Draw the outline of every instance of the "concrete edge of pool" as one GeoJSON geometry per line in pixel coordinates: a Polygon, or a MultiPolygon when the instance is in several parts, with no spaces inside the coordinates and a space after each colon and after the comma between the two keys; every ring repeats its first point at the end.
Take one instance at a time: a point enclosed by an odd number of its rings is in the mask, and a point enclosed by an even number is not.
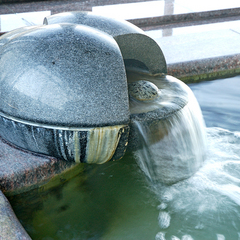
{"type": "Polygon", "coordinates": [[[239,75],[240,73],[240,54],[234,54],[234,55],[215,57],[216,58],[201,59],[193,61],[190,61],[171,64],[168,65],[168,74],[173,76],[181,80],[186,83],[194,83],[202,81],[211,80],[239,75]]]}
{"type": "MultiPolygon", "coordinates": [[[[16,217],[7,199],[4,194],[7,196],[16,194],[36,188],[46,188],[58,185],[79,173],[83,170],[83,166],[78,164],[59,161],[57,159],[30,153],[16,148],[12,146],[0,138],[0,191],[0,208],[1,206],[0,218],[5,220],[1,225],[0,239],[31,239],[26,232],[16,217]]],[[[178,78],[187,83],[197,82],[205,80],[210,80],[218,78],[228,77],[240,74],[240,53],[236,53],[236,54],[211,58],[168,64],[168,74],[178,78]]]]}

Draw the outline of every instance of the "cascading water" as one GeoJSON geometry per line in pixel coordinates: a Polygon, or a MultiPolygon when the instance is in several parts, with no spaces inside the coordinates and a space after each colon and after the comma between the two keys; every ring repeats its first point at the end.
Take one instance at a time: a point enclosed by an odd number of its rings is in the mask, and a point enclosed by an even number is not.
{"type": "MultiPolygon", "coordinates": [[[[160,203],[158,207],[159,212],[158,219],[159,226],[161,230],[156,235],[155,240],[165,240],[169,239],[174,240],[224,240],[228,239],[233,240],[240,240],[240,234],[240,132],[236,131],[231,131],[217,127],[206,128],[207,138],[207,148],[205,160],[203,164],[204,134],[204,126],[198,104],[193,95],[187,106],[170,118],[164,126],[169,126],[168,134],[162,138],[159,142],[153,144],[149,144],[148,130],[136,121],[140,133],[144,143],[144,148],[136,151],[135,154],[143,172],[153,181],[152,187],[159,198],[160,203]],[[162,184],[169,175],[176,181],[188,176],[189,178],[169,186],[162,184]],[[179,164],[168,166],[170,158],[172,163],[175,160],[179,164]],[[198,170],[198,168],[202,163],[202,167],[198,170]],[[178,175],[180,178],[173,178],[178,175]]],[[[239,117],[239,90],[237,81],[239,77],[221,81],[217,81],[207,88],[201,90],[201,86],[212,83],[205,83],[202,85],[196,85],[197,91],[202,99],[203,105],[207,102],[205,109],[209,124],[213,125],[228,126],[228,128],[238,127],[237,120],[239,117]],[[212,104],[208,104],[212,94],[216,95],[216,88],[218,88],[218,96],[211,100],[212,104]],[[231,93],[231,99],[229,94],[227,88],[231,93]],[[225,104],[219,104],[221,100],[225,104]],[[219,116],[222,122],[218,121],[219,116]],[[231,102],[231,107],[227,104],[231,102]],[[234,89],[230,86],[235,86],[234,89]]]]}
{"type": "Polygon", "coordinates": [[[240,225],[239,221],[240,217],[240,156],[240,132],[232,132],[219,128],[207,128],[208,146],[207,157],[202,167],[190,178],[167,187],[154,185],[155,192],[159,197],[160,203],[158,207],[159,211],[158,219],[161,230],[156,236],[156,240],[174,239],[195,240],[226,240],[224,239],[236,240],[240,240],[240,225]]]}
{"type": "Polygon", "coordinates": [[[139,130],[139,134],[142,141],[143,147],[135,152],[136,158],[141,168],[151,181],[171,184],[189,177],[195,173],[199,169],[202,164],[204,159],[206,142],[205,135],[205,126],[202,117],[201,111],[193,94],[187,105],[182,109],[171,116],[158,122],[159,132],[163,129],[166,134],[158,142],[154,137],[159,135],[157,133],[153,134],[149,131],[149,127],[136,121],[135,123],[139,130]]]}
{"type": "MultiPolygon", "coordinates": [[[[138,133],[138,139],[140,139],[140,147],[134,153],[138,163],[145,174],[153,183],[160,183],[171,184],[187,178],[191,176],[199,169],[203,162],[206,148],[206,139],[205,126],[200,108],[191,90],[186,87],[183,91],[187,92],[187,104],[178,110],[174,110],[169,114],[148,124],[144,121],[132,120],[138,133]]],[[[151,101],[147,101],[146,111],[154,109],[153,106],[157,106],[159,111],[164,108],[177,109],[175,105],[179,105],[179,100],[175,101],[176,93],[170,82],[169,87],[164,84],[162,90],[159,82],[159,96],[151,101]]],[[[131,98],[131,88],[130,91],[130,111],[133,113],[144,104],[137,101],[131,98]]],[[[157,79],[161,83],[161,78],[155,78],[155,83],[157,79]]],[[[151,80],[153,79],[145,77],[145,80],[151,80]]]]}

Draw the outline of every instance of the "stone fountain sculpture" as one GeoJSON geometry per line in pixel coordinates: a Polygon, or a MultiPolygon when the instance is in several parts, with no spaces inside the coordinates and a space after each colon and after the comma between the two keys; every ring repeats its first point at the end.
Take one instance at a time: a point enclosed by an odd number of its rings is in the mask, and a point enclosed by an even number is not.
{"type": "MultiPolygon", "coordinates": [[[[142,30],[127,22],[104,17],[85,12],[69,12],[50,16],[45,19],[43,25],[20,28],[3,35],[0,39],[0,136],[10,143],[10,149],[14,144],[18,153],[19,148],[29,153],[31,162],[35,152],[38,160],[42,162],[41,154],[53,157],[59,163],[69,163],[60,161],[56,159],[86,163],[104,163],[110,160],[116,160],[121,158],[127,149],[138,150],[143,148],[138,134],[139,130],[135,122],[139,123],[147,129],[149,136],[148,141],[153,145],[171,134],[165,123],[169,122],[171,127],[173,116],[182,111],[191,101],[191,93],[185,84],[173,77],[167,75],[166,61],[160,48],[156,42],[145,34],[142,30]]],[[[153,175],[160,176],[160,180],[168,184],[178,181],[189,176],[197,169],[194,158],[198,149],[199,140],[194,135],[191,142],[196,142],[195,147],[187,142],[185,152],[190,158],[183,159],[173,156],[153,162],[153,175]]],[[[16,175],[13,180],[15,188],[21,188],[24,184],[18,182],[28,178],[32,170],[34,176],[25,182],[28,187],[38,183],[49,177],[49,173],[43,176],[35,177],[35,173],[27,161],[23,165],[20,172],[14,172],[14,167],[10,167],[9,179],[16,175]]],[[[12,230],[13,236],[20,234],[26,239],[30,239],[17,221],[12,218],[4,223],[7,227],[2,234],[11,238],[8,229],[12,230]]],[[[174,130],[170,141],[173,146],[177,143],[174,130]]],[[[191,136],[191,132],[187,131],[188,126],[184,126],[184,135],[191,136]]],[[[47,160],[50,173],[53,160],[47,160]]],[[[7,211],[0,213],[2,217],[9,214],[8,204],[7,211]]],[[[175,153],[179,154],[179,143],[175,153]]],[[[8,160],[6,151],[4,157],[8,160]]],[[[20,160],[25,159],[24,155],[20,160]]]]}
{"type": "Polygon", "coordinates": [[[0,135],[8,141],[21,148],[34,152],[51,156],[69,161],[92,163],[103,163],[107,161],[120,159],[124,154],[129,144],[131,148],[138,148],[137,138],[132,121],[137,120],[153,126],[155,122],[172,114],[185,106],[188,101],[188,93],[184,84],[172,77],[166,75],[167,69],[164,56],[158,44],[140,29],[130,23],[92,14],[87,12],[70,12],[50,16],[44,19],[44,25],[20,28],[2,36],[0,40],[0,92],[1,96],[0,109],[0,135]],[[161,88],[166,88],[170,86],[176,97],[171,99],[172,104],[167,107],[152,106],[149,110],[146,106],[160,97],[161,88]],[[132,80],[130,74],[135,71],[149,76],[147,81],[141,78],[132,80]],[[161,77],[161,81],[154,80],[151,76],[157,76],[161,77]]]}

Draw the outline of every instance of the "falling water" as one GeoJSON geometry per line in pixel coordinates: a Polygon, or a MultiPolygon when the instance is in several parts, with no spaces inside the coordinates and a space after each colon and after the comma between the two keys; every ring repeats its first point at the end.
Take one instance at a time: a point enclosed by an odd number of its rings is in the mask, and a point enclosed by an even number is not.
{"type": "Polygon", "coordinates": [[[201,166],[204,160],[206,145],[205,130],[205,126],[200,108],[193,94],[189,91],[189,100],[185,107],[180,110],[175,112],[168,117],[161,119],[150,126],[135,120],[134,123],[137,127],[139,132],[139,136],[142,146],[139,150],[135,151],[135,156],[139,165],[148,178],[154,183],[160,183],[171,184],[187,178],[193,175],[201,166]],[[155,125],[153,129],[151,129],[153,125],[155,125]]]}
{"type": "MultiPolygon", "coordinates": [[[[158,218],[158,222],[160,230],[155,236],[155,240],[224,240],[228,239],[233,240],[240,240],[240,234],[240,132],[227,130],[219,127],[206,128],[207,140],[206,155],[202,154],[206,145],[204,135],[204,124],[202,120],[201,112],[194,97],[190,99],[189,104],[173,116],[165,121],[164,126],[168,127],[167,134],[160,141],[153,144],[149,144],[148,130],[136,121],[139,131],[144,144],[144,148],[140,150],[136,151],[135,155],[141,168],[148,178],[152,180],[152,188],[158,197],[160,202],[158,207],[159,213],[158,218]],[[165,185],[161,183],[175,183],[171,185],[165,185]]],[[[202,102],[209,101],[217,86],[221,86],[218,93],[221,98],[215,98],[211,105],[206,108],[209,120],[212,116],[211,124],[221,125],[232,127],[231,123],[235,120],[239,119],[237,110],[239,107],[239,86],[238,81],[239,77],[222,81],[214,82],[212,86],[208,85],[208,90],[204,89],[200,92],[200,86],[197,87],[198,92],[203,96],[202,102]],[[228,94],[225,99],[223,97],[227,90],[232,94],[230,99],[228,94]],[[216,121],[220,116],[226,120],[222,123],[216,121]],[[229,110],[235,109],[231,115],[227,115],[229,110]],[[219,104],[220,99],[224,102],[224,106],[219,104]],[[221,109],[220,115],[216,112],[221,109]],[[231,102],[231,107],[227,104],[231,102]],[[226,105],[227,109],[223,109],[226,105]]]]}
{"type": "Polygon", "coordinates": [[[240,155],[240,132],[233,132],[219,128],[207,128],[208,146],[207,157],[202,167],[190,178],[167,187],[156,185],[154,187],[155,192],[159,197],[160,203],[158,207],[159,211],[158,221],[161,230],[156,236],[156,240],[174,239],[175,240],[181,239],[188,240],[210,240],[214,239],[219,240],[226,240],[224,239],[236,240],[240,239],[240,155]]]}

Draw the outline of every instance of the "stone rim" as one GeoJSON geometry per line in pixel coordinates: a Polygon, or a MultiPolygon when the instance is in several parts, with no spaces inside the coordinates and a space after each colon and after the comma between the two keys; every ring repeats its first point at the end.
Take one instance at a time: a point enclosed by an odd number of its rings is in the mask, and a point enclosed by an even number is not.
{"type": "Polygon", "coordinates": [[[85,163],[94,163],[101,164],[111,160],[118,160],[124,155],[128,142],[129,125],[125,125],[111,126],[95,128],[72,128],[49,126],[50,125],[29,124],[29,122],[18,121],[1,116],[0,117],[0,127],[1,137],[20,148],[37,153],[42,154],[64,160],[85,163]],[[107,150],[104,146],[108,146],[107,150]]]}

